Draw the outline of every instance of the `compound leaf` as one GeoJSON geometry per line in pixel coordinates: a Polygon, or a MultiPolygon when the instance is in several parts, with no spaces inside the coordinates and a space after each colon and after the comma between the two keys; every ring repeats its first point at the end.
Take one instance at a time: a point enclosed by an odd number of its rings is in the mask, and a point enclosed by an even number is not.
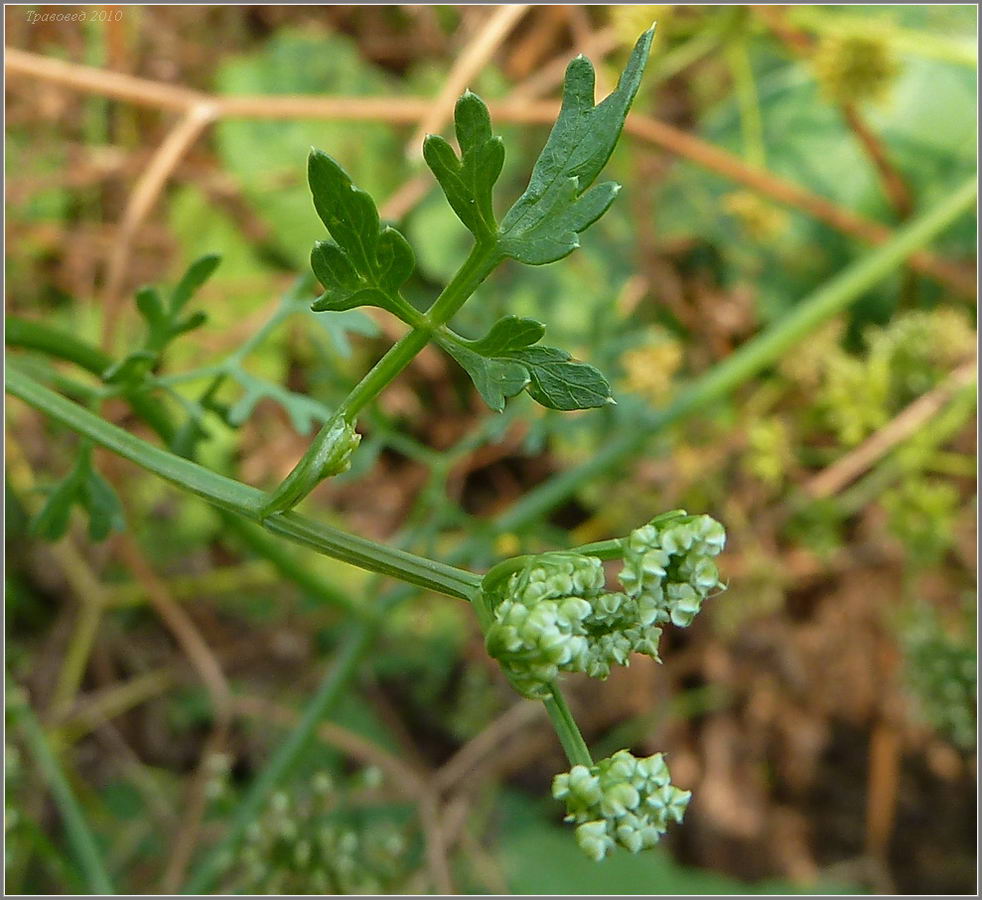
{"type": "Polygon", "coordinates": [[[454,341],[441,342],[441,346],[467,371],[480,395],[491,409],[497,412],[503,411],[506,399],[516,395],[530,384],[530,377],[524,366],[517,362],[481,355],[454,341]]]}
{"type": "Polygon", "coordinates": [[[531,347],[518,351],[513,351],[508,355],[524,365],[531,378],[527,389],[531,397],[545,407],[560,410],[571,410],[601,407],[612,402],[610,386],[602,374],[593,366],[585,363],[573,361],[569,353],[560,349],[548,347],[531,347]]]}
{"type": "Polygon", "coordinates": [[[612,402],[610,387],[603,375],[593,366],[572,360],[569,352],[553,347],[534,346],[543,337],[545,329],[541,322],[531,319],[509,316],[499,320],[483,338],[475,341],[467,341],[449,331],[437,339],[440,344],[468,373],[485,402],[496,411],[502,411],[506,399],[526,389],[532,398],[545,407],[560,410],[570,410],[599,407],[612,402]]]}
{"type": "Polygon", "coordinates": [[[312,398],[291,391],[278,385],[247,373],[243,369],[235,368],[229,373],[245,392],[229,409],[225,418],[230,427],[238,428],[250,417],[260,401],[266,398],[271,399],[280,405],[287,413],[295,430],[301,434],[310,434],[314,421],[325,422],[330,416],[330,412],[322,405],[312,398]]]}
{"type": "Polygon", "coordinates": [[[311,255],[311,267],[325,290],[312,306],[313,311],[342,311],[365,305],[376,305],[404,318],[405,302],[397,292],[414,271],[415,259],[411,246],[396,229],[381,225],[375,203],[367,193],[354,186],[349,176],[335,160],[321,151],[313,149],[308,160],[308,180],[316,211],[328,230],[332,240],[316,242],[311,255]]]}
{"type": "Polygon", "coordinates": [[[477,95],[467,90],[458,100],[455,107],[455,130],[461,153],[459,158],[447,141],[438,135],[428,135],[423,146],[424,158],[436,177],[453,210],[468,229],[479,239],[493,237],[498,230],[492,204],[492,189],[501,172],[504,159],[504,146],[501,138],[492,134],[491,123],[487,107],[477,95]]]}
{"type": "Polygon", "coordinates": [[[136,294],[136,306],[146,324],[147,331],[141,347],[106,368],[101,375],[103,381],[113,384],[136,383],[154,368],[168,344],[181,334],[201,326],[208,319],[204,312],[198,311],[182,319],[180,315],[183,308],[195,293],[214,272],[221,260],[219,256],[211,254],[202,257],[191,263],[166,302],[158,288],[151,286],[141,287],[136,294]]]}
{"type": "Polygon", "coordinates": [[[68,531],[72,506],[77,504],[85,510],[89,519],[89,534],[93,541],[103,541],[112,530],[122,531],[125,527],[122,504],[110,484],[91,465],[91,445],[82,448],[71,472],[54,487],[43,506],[31,523],[31,532],[48,541],[57,541],[68,531]]]}
{"type": "Polygon", "coordinates": [[[603,214],[616,196],[618,186],[608,182],[589,190],[614,149],[643,74],[653,35],[653,27],[640,37],[614,91],[598,105],[594,106],[595,73],[591,62],[582,55],[572,60],[567,68],[560,114],[533,169],[528,188],[501,220],[499,246],[506,255],[527,264],[538,265],[561,259],[579,246],[578,235],[603,214]]]}

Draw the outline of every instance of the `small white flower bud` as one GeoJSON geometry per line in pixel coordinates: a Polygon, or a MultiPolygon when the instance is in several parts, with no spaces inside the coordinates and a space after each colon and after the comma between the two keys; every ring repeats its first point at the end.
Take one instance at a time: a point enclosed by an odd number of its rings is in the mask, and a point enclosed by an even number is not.
{"type": "Polygon", "coordinates": [[[608,836],[606,823],[602,821],[586,822],[579,826],[575,832],[577,843],[586,854],[595,861],[599,861],[603,859],[608,851],[614,844],[613,840],[608,836]]]}

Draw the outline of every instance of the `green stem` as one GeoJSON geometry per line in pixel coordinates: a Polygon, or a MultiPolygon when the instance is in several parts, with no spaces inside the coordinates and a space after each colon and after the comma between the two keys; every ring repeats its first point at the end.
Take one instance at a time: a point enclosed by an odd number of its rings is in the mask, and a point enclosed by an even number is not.
{"type": "MultiPolygon", "coordinates": [[[[96,375],[100,375],[114,362],[111,356],[63,331],[51,328],[45,324],[9,315],[5,320],[5,339],[7,344],[40,351],[50,356],[70,361],[96,375]]],[[[173,436],[174,428],[166,408],[154,398],[144,392],[132,391],[124,395],[136,413],[167,441],[173,436]]]]}
{"type": "Polygon", "coordinates": [[[538,519],[596,477],[603,477],[637,454],[651,436],[671,424],[704,409],[727,396],[764,368],[775,363],[790,349],[813,333],[819,326],[857,301],[872,287],[896,270],[910,255],[923,247],[973,206],[977,191],[976,176],[972,177],[933,207],[897,231],[892,239],[870,252],[804,299],[785,317],[745,344],[683,391],[669,408],[648,413],[636,427],[623,430],[587,461],[562,473],[530,492],[498,520],[497,527],[503,532],[520,530],[538,519]]]}
{"type": "MultiPolygon", "coordinates": [[[[353,602],[347,594],[318,574],[312,571],[284,549],[278,541],[272,540],[259,528],[224,510],[215,510],[221,516],[225,532],[230,533],[255,552],[269,560],[280,573],[306,591],[359,617],[371,616],[362,606],[353,602]]],[[[106,369],[112,361],[109,355],[67,333],[46,324],[10,316],[6,322],[6,340],[9,345],[39,351],[53,357],[76,363],[82,368],[97,375],[106,369]]],[[[142,418],[181,456],[192,457],[193,436],[186,427],[175,429],[164,406],[153,396],[140,392],[124,395],[137,415],[142,418]]],[[[225,377],[224,373],[215,378],[205,393],[203,401],[213,394],[225,377]]],[[[278,323],[283,317],[279,309],[272,318],[278,323]]],[[[269,329],[265,327],[261,331],[268,333],[269,329]]]]}
{"type": "Polygon", "coordinates": [[[94,837],[78,801],[64,773],[49,744],[43,728],[26,702],[17,706],[15,714],[36,761],[47,782],[48,787],[63,818],[66,834],[87,880],[90,892],[94,894],[113,894],[114,890],[94,837]]]}
{"type": "Polygon", "coordinates": [[[228,512],[217,510],[226,531],[231,533],[238,541],[271,563],[277,571],[305,591],[320,600],[344,610],[355,618],[369,618],[373,615],[367,605],[354,602],[348,594],[312,570],[293,554],[279,541],[274,539],[260,528],[228,512]]]}
{"type": "Polygon", "coordinates": [[[322,479],[322,458],[335,438],[335,427],[338,416],[353,427],[360,411],[377,397],[411,362],[430,340],[434,332],[454,315],[503,258],[494,243],[477,243],[473,248],[467,259],[427,312],[410,331],[392,346],[352,390],[339,407],[336,415],[324,424],[301,459],[271,495],[264,507],[264,514],[268,515],[290,509],[303,499],[322,479]]]}
{"type": "Polygon", "coordinates": [[[624,554],[624,539],[616,538],[582,545],[572,548],[566,552],[590,556],[605,560],[621,559],[624,554]]]}
{"type": "Polygon", "coordinates": [[[268,530],[340,560],[380,574],[389,575],[436,592],[470,600],[480,583],[480,578],[472,573],[368,540],[313,521],[294,513],[279,514],[263,519],[264,493],[157,447],[103,420],[14,370],[8,370],[6,390],[64,425],[123,457],[224,509],[260,523],[268,530]]]}
{"type": "Polygon", "coordinates": [[[425,315],[432,331],[449,321],[504,258],[496,243],[477,243],[459,270],[434,302],[425,315]]]}
{"type": "MultiPolygon", "coordinates": [[[[349,424],[353,424],[359,412],[380,393],[393,380],[406,368],[427,343],[429,339],[429,331],[419,328],[409,332],[393,345],[351,391],[348,396],[340,405],[339,412],[349,424]]],[[[325,425],[321,435],[330,427],[325,425]]],[[[307,452],[312,455],[312,451],[307,452]]]]}
{"type": "Polygon", "coordinates": [[[551,696],[543,701],[551,721],[566,755],[571,765],[583,765],[589,767],[594,764],[588,748],[562,693],[557,684],[553,683],[550,687],[551,696]]]}
{"type": "Polygon", "coordinates": [[[260,816],[266,799],[296,762],[309,744],[317,727],[333,711],[366,654],[371,647],[379,627],[379,623],[362,623],[356,627],[335,662],[328,670],[317,691],[307,704],[299,722],[265,765],[239,805],[222,839],[210,849],[182,891],[188,894],[203,894],[209,889],[225,868],[232,863],[232,855],[241,841],[248,826],[260,816]]]}
{"type": "Polygon", "coordinates": [[[758,94],[755,83],[753,69],[747,46],[747,39],[744,34],[736,33],[727,44],[727,53],[740,114],[740,126],[744,149],[744,155],[748,163],[758,168],[766,168],[766,160],[764,131],[758,94]]]}

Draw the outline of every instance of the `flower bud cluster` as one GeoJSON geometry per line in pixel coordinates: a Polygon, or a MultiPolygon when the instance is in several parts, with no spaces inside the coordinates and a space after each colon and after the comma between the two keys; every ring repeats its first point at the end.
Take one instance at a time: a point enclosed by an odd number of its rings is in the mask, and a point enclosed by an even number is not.
{"type": "Polygon", "coordinates": [[[691,795],[671,784],[669,771],[662,753],[639,759],[626,750],[621,750],[591,767],[576,765],[568,772],[555,776],[552,791],[554,797],[565,802],[567,810],[566,821],[578,823],[575,834],[578,845],[592,859],[599,861],[617,844],[634,853],[654,846],[666,831],[670,822],[681,822],[691,795]]]}
{"type": "Polygon", "coordinates": [[[681,512],[655,521],[632,532],[624,544],[624,567],[619,578],[629,596],[636,598],[643,618],[659,623],[671,622],[680,627],[688,627],[699,611],[703,600],[713,591],[722,588],[713,558],[719,554],[725,545],[725,531],[722,525],[707,515],[688,516],[681,512]]]}
{"type": "Polygon", "coordinates": [[[840,103],[852,103],[882,100],[899,73],[899,66],[888,43],[877,36],[834,35],[821,39],[813,60],[817,79],[825,96],[832,101],[840,103]]]}
{"type": "Polygon", "coordinates": [[[630,653],[641,653],[657,660],[662,624],[670,622],[683,627],[689,625],[707,594],[720,586],[717,568],[711,559],[721,551],[725,538],[724,528],[708,516],[687,516],[683,512],[660,518],[637,530],[623,542],[624,565],[619,577],[623,591],[605,591],[605,573],[600,558],[572,553],[547,553],[533,558],[507,581],[502,600],[494,607],[494,621],[487,631],[488,654],[498,659],[515,688],[527,697],[544,697],[560,671],[587,673],[590,677],[607,678],[613,665],[627,665],[630,653]]]}
{"type": "Polygon", "coordinates": [[[376,776],[366,771],[339,785],[324,771],[290,792],[278,791],[272,794],[265,809],[247,828],[243,844],[226,862],[228,885],[241,893],[286,894],[384,893],[397,889],[411,866],[411,847],[404,828],[386,819],[373,819],[370,825],[352,823],[343,808],[347,790],[378,782],[376,776]]]}

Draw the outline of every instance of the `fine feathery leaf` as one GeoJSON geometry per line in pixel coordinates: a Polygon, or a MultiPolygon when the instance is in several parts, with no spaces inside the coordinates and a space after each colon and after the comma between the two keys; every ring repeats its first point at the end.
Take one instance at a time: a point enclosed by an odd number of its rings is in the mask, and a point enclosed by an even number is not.
{"type": "Polygon", "coordinates": [[[70,520],[71,509],[79,495],[79,479],[77,468],[57,484],[49,494],[43,506],[31,522],[30,529],[33,534],[47,541],[58,541],[67,531],[70,520]]]}
{"type": "Polygon", "coordinates": [[[497,230],[492,204],[492,189],[501,171],[504,158],[504,146],[500,137],[492,135],[491,122],[487,107],[477,95],[467,91],[457,101],[455,109],[455,131],[461,151],[460,159],[445,139],[437,135],[428,135],[423,145],[423,157],[436,177],[454,212],[479,241],[493,238],[497,230]]]}
{"type": "Polygon", "coordinates": [[[122,531],[126,527],[122,505],[112,486],[91,466],[91,446],[80,453],[71,472],[52,489],[44,505],[31,522],[32,533],[48,541],[56,541],[63,537],[68,530],[72,506],[78,505],[86,511],[89,519],[89,535],[93,541],[102,541],[113,531],[122,531]]]}
{"type": "Polygon", "coordinates": [[[207,319],[205,312],[197,311],[182,319],[181,312],[193,295],[214,272],[221,260],[217,255],[209,254],[194,261],[188,268],[166,302],[158,288],[151,286],[140,288],[136,295],[137,309],[145,322],[147,331],[141,348],[130,352],[127,356],[108,367],[101,376],[104,381],[111,384],[136,383],[154,368],[167,346],[177,337],[204,324],[207,319]]]}
{"type": "Polygon", "coordinates": [[[191,264],[171,294],[170,312],[175,316],[179,313],[194,294],[211,276],[222,260],[218,254],[210,254],[199,258],[191,264]]]}
{"type": "Polygon", "coordinates": [[[93,541],[102,541],[113,531],[123,531],[125,527],[124,511],[120,500],[114,489],[95,469],[89,471],[88,476],[81,484],[81,502],[89,516],[89,535],[93,541]]]}
{"type": "Polygon", "coordinates": [[[579,246],[579,234],[604,214],[620,188],[612,182],[591,186],[611,155],[639,86],[649,52],[654,28],[640,36],[614,91],[598,105],[594,105],[595,73],[591,62],[582,55],[571,61],[566,72],[560,114],[533,169],[528,188],[501,220],[499,246],[505,255],[531,265],[545,264],[563,258],[579,246]]]}
{"type": "Polygon", "coordinates": [[[405,319],[406,301],[399,296],[399,290],[415,269],[415,257],[406,239],[395,228],[381,225],[375,203],[367,193],[355,187],[345,170],[326,153],[313,149],[308,160],[308,179],[316,211],[333,239],[315,243],[311,256],[311,267],[325,290],[312,306],[313,311],[342,311],[365,305],[379,306],[405,319]]]}
{"type": "Polygon", "coordinates": [[[570,354],[558,348],[534,346],[544,335],[545,327],[533,319],[507,316],[498,321],[484,337],[476,341],[466,341],[449,331],[438,339],[441,346],[467,371],[480,394],[490,408],[500,412],[504,407],[505,400],[526,389],[532,398],[545,407],[560,410],[570,410],[600,407],[613,402],[610,387],[603,375],[593,366],[572,360],[570,354]]]}
{"type": "Polygon", "coordinates": [[[315,421],[324,423],[331,415],[323,405],[312,398],[289,390],[269,381],[249,374],[240,368],[234,367],[229,370],[229,374],[244,390],[244,394],[228,409],[224,418],[229,427],[238,428],[251,416],[259,402],[266,398],[272,399],[281,406],[288,415],[295,430],[300,434],[309,434],[315,421]]]}

